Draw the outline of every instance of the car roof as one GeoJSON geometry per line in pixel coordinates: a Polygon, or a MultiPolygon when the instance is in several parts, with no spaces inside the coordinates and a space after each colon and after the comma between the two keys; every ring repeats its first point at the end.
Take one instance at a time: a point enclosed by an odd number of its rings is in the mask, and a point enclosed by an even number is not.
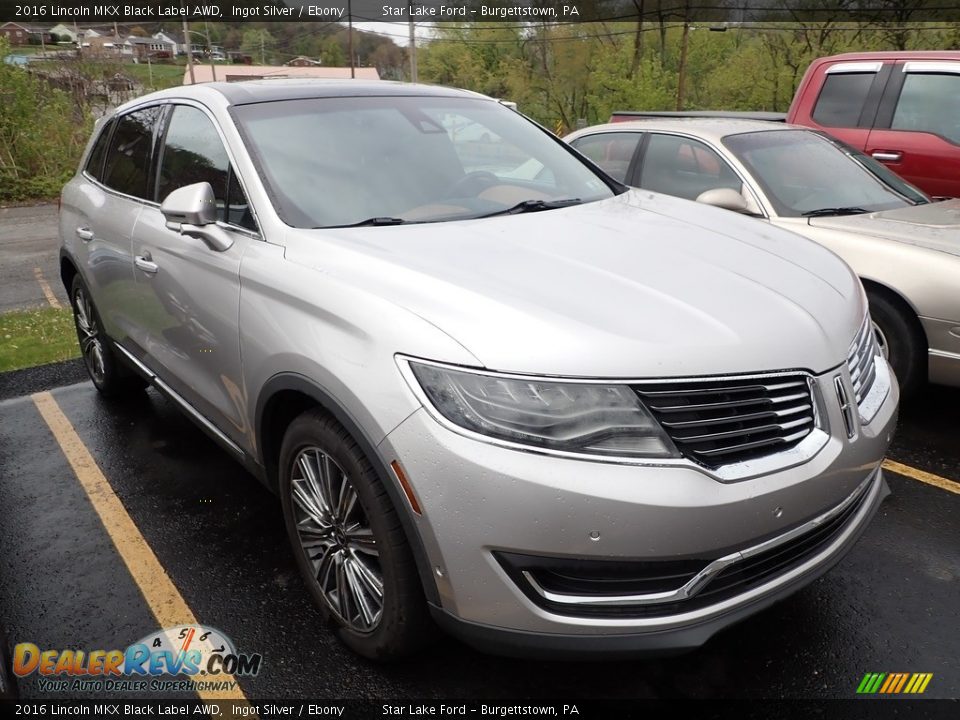
{"type": "Polygon", "coordinates": [[[715,143],[727,136],[741,133],[782,130],[809,131],[809,128],[777,122],[726,118],[662,118],[658,117],[592,126],[571,134],[568,138],[603,132],[644,131],[668,131],[689,133],[715,143]]]}
{"type": "Polygon", "coordinates": [[[407,96],[430,97],[458,97],[484,99],[496,102],[492,98],[470,91],[431,85],[386,81],[370,81],[347,79],[278,78],[232,82],[213,82],[179,86],[156,92],[140,97],[118,108],[122,112],[126,107],[169,98],[192,98],[201,101],[212,93],[223,97],[229,105],[237,105],[299,99],[346,97],[396,97],[407,96]]]}
{"type": "Polygon", "coordinates": [[[826,62],[868,60],[903,60],[920,59],[943,60],[960,60],[960,50],[908,50],[902,51],[890,50],[886,51],[852,52],[822,57],[815,60],[812,65],[822,64],[826,62]]]}

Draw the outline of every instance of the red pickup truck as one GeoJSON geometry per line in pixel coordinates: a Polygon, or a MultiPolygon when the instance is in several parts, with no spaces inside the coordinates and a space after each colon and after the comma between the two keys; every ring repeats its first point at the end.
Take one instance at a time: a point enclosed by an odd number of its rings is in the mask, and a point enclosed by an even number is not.
{"type": "MultiPolygon", "coordinates": [[[[851,53],[821,58],[812,63],[802,78],[786,117],[768,113],[726,113],[758,119],[783,119],[787,122],[819,129],[872,156],[931,196],[960,197],[960,51],[892,51],[888,52],[851,53]]],[[[695,113],[626,113],[616,112],[610,121],[628,120],[645,115],[691,115],[695,113]]]]}

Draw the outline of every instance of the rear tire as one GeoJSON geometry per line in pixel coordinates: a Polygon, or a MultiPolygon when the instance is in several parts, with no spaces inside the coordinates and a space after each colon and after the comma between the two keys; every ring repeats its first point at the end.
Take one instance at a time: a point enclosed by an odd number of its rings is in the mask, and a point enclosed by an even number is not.
{"type": "Polygon", "coordinates": [[[144,388],[148,382],[122,365],[118,359],[113,348],[113,341],[105,334],[102,321],[87,287],[78,273],[73,279],[70,295],[77,335],[83,361],[90,378],[97,389],[104,397],[115,398],[144,388]]]}
{"type": "Polygon", "coordinates": [[[370,462],[348,432],[320,408],[308,410],[293,421],[284,436],[280,456],[280,492],[287,531],[298,567],[312,596],[345,645],[362,656],[377,660],[389,660],[406,656],[418,649],[430,635],[431,623],[413,556],[396,511],[370,462]]]}
{"type": "Polygon", "coordinates": [[[927,374],[926,361],[926,344],[921,331],[917,328],[915,318],[908,317],[903,309],[884,295],[875,291],[868,291],[870,312],[881,351],[891,365],[899,383],[902,396],[908,397],[916,393],[926,381],[927,374]]]}

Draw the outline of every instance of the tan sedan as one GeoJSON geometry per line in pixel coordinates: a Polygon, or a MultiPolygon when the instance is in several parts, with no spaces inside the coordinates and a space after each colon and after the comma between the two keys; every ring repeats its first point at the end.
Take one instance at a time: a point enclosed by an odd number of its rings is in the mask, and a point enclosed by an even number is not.
{"type": "Polygon", "coordinates": [[[743,213],[808,237],[835,251],[859,274],[867,292],[877,337],[906,393],[927,381],[960,387],[960,199],[932,203],[927,196],[872,159],[820,133],[779,123],[713,118],[645,120],[596,126],[570,134],[565,140],[620,181],[639,188],[689,199],[743,213]]]}

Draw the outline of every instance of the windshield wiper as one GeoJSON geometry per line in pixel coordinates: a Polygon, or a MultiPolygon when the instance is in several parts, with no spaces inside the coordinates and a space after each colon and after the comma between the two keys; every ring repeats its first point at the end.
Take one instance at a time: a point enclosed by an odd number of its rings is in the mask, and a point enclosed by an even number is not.
{"type": "Polygon", "coordinates": [[[850,207],[821,208],[820,209],[812,210],[802,213],[802,217],[840,216],[838,215],[851,215],[868,213],[869,211],[859,207],[852,206],[850,207]]]}
{"type": "Polygon", "coordinates": [[[511,215],[555,209],[580,204],[583,202],[580,198],[570,198],[568,199],[556,200],[548,201],[536,199],[524,200],[509,208],[477,216],[477,218],[484,218],[503,215],[511,215]]]}
{"type": "Polygon", "coordinates": [[[322,229],[345,228],[371,226],[384,226],[405,224],[407,221],[401,218],[385,216],[376,216],[357,222],[343,225],[321,226],[312,229],[322,229]]]}

